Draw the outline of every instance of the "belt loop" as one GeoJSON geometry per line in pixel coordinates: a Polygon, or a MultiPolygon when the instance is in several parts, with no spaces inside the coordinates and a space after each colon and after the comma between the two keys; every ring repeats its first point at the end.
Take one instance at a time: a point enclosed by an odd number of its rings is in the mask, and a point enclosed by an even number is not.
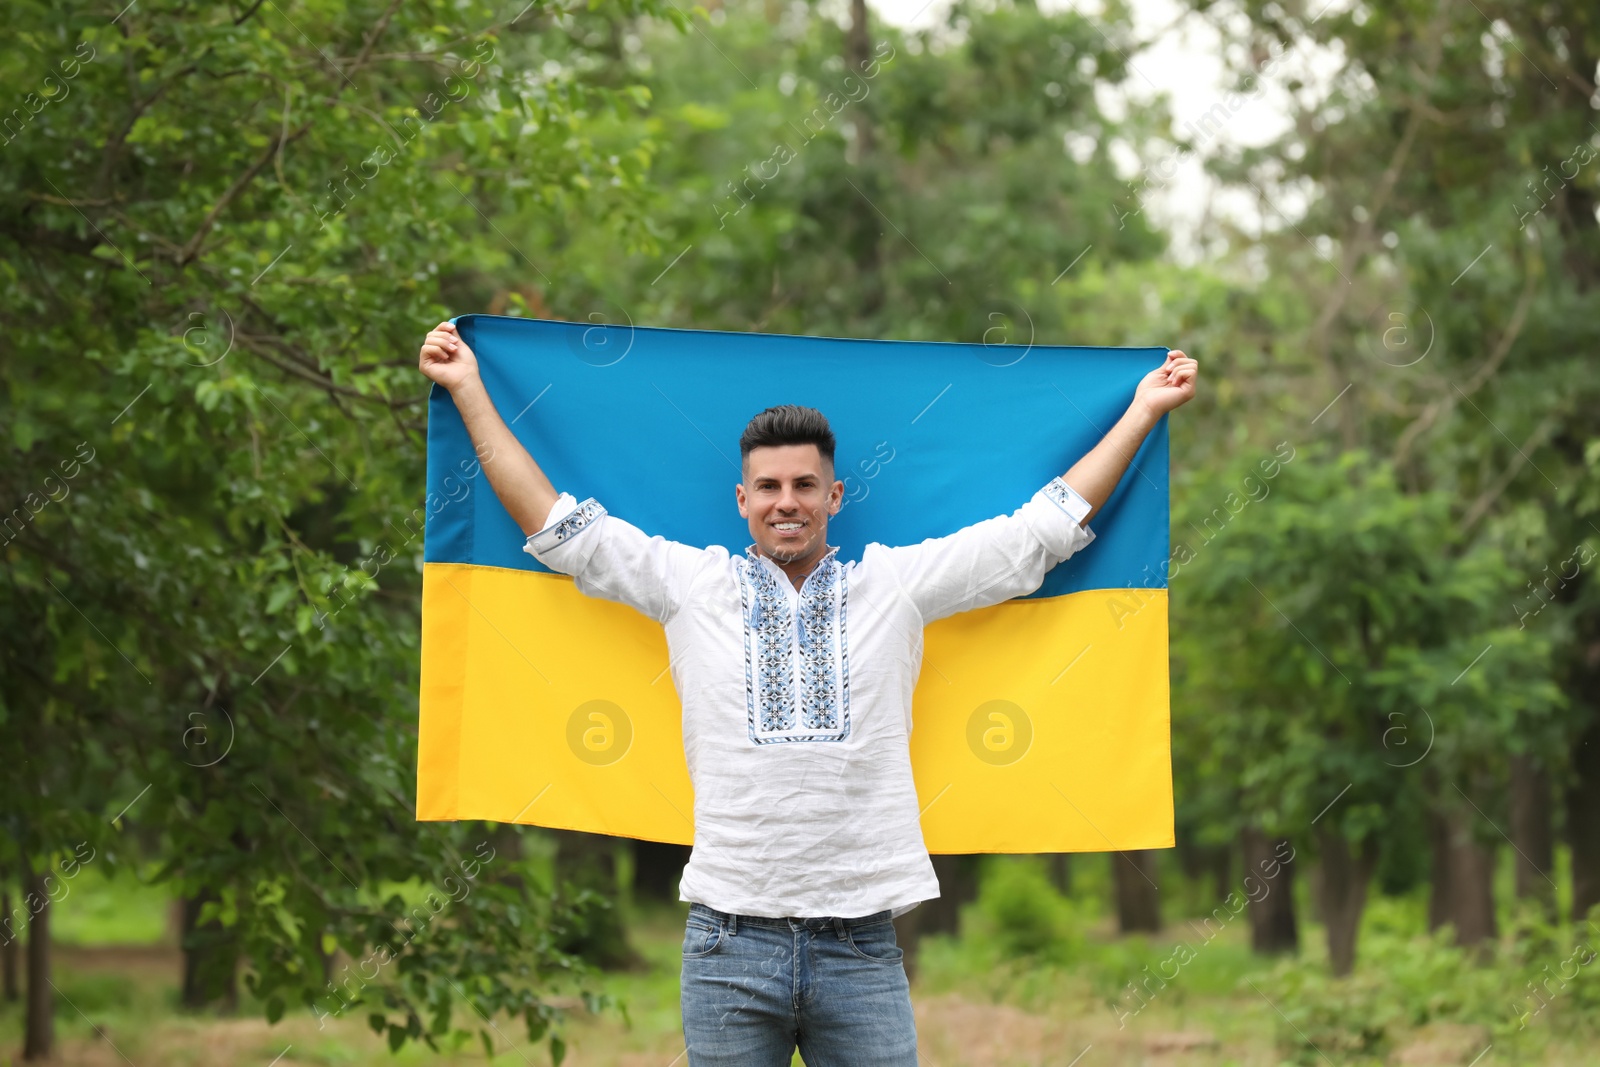
{"type": "Polygon", "coordinates": [[[846,941],[846,925],[843,918],[835,916],[832,920],[835,931],[839,940],[846,941]]]}
{"type": "Polygon", "coordinates": [[[734,913],[730,913],[728,923],[729,932],[730,936],[737,936],[737,924],[738,916],[734,913]]]}

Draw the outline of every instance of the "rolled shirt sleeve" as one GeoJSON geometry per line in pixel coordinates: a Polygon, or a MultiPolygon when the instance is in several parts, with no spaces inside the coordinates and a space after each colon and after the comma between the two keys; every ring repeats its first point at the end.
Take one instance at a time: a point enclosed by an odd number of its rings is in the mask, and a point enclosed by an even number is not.
{"type": "Polygon", "coordinates": [[[1081,524],[1093,507],[1060,477],[1051,480],[1012,514],[980,521],[944,537],[929,539],[917,545],[900,547],[870,546],[890,565],[901,586],[921,614],[924,625],[956,613],[997,604],[1038,590],[1047,572],[1095,540],[1095,533],[1081,524]]]}
{"type": "Polygon", "coordinates": [[[553,529],[569,514],[576,509],[578,502],[570,493],[560,492],[555,504],[549,513],[544,528],[529,537],[523,549],[537,558],[537,552],[542,551],[556,543],[551,537],[553,529]],[[540,538],[545,538],[545,542],[535,543],[540,538]]]}
{"type": "Polygon", "coordinates": [[[711,551],[648,535],[635,526],[611,514],[593,497],[579,502],[569,493],[561,493],[543,529],[527,537],[523,550],[555,572],[571,575],[578,590],[586,595],[625,603],[658,622],[665,623],[682,605],[695,575],[709,560],[711,551]]]}

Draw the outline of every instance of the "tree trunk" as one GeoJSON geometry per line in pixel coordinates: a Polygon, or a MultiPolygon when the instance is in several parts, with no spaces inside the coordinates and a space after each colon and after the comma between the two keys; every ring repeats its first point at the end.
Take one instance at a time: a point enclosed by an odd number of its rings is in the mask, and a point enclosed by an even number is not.
{"type": "Polygon", "coordinates": [[[1212,899],[1225,901],[1236,889],[1232,871],[1233,851],[1229,846],[1204,846],[1182,843],[1182,832],[1180,829],[1180,842],[1175,850],[1179,864],[1186,879],[1197,884],[1204,884],[1208,882],[1212,899]]]}
{"type": "Polygon", "coordinates": [[[930,917],[927,913],[933,901],[923,901],[909,911],[901,914],[893,919],[897,942],[903,952],[903,966],[909,979],[914,980],[918,971],[920,940],[930,917]]]}
{"type": "Polygon", "coordinates": [[[26,960],[27,976],[23,1060],[48,1059],[53,1051],[54,986],[51,981],[51,966],[49,924],[51,904],[46,885],[46,873],[36,873],[29,862],[24,858],[23,875],[23,905],[29,912],[26,960]]]}
{"type": "Polygon", "coordinates": [[[1511,759],[1511,838],[1514,843],[1515,894],[1517,899],[1536,902],[1550,919],[1555,919],[1557,910],[1552,874],[1554,863],[1554,838],[1551,820],[1552,791],[1548,774],[1530,755],[1513,755],[1511,759]]]}
{"type": "Polygon", "coordinates": [[[1047,856],[1047,869],[1051,883],[1063,896],[1071,894],[1071,853],[1058,853],[1047,856]]]}
{"type": "Polygon", "coordinates": [[[923,902],[894,919],[897,940],[904,953],[904,964],[908,977],[915,977],[921,936],[928,934],[959,934],[959,909],[977,896],[980,857],[973,855],[931,855],[931,860],[940,888],[940,896],[923,902]]]}
{"type": "Polygon", "coordinates": [[[1298,928],[1293,895],[1294,860],[1284,862],[1283,856],[1293,856],[1292,848],[1286,839],[1270,839],[1258,829],[1248,826],[1241,835],[1241,849],[1245,866],[1246,896],[1253,896],[1263,891],[1251,892],[1249,878],[1265,886],[1264,895],[1248,906],[1253,952],[1264,956],[1298,952],[1298,928]]]}
{"type": "Polygon", "coordinates": [[[940,888],[940,897],[921,903],[914,911],[923,913],[920,932],[958,935],[960,926],[960,908],[976,898],[978,893],[981,857],[974,855],[935,855],[930,857],[940,888]]]}
{"type": "Polygon", "coordinates": [[[214,917],[202,923],[198,920],[205,903],[221,900],[216,891],[208,887],[193,896],[183,898],[183,928],[180,943],[183,955],[180,1003],[189,1010],[201,1010],[214,1004],[231,1013],[238,1008],[237,968],[239,956],[235,936],[214,917]]]}
{"type": "MultiPolygon", "coordinates": [[[[858,80],[863,79],[865,70],[872,60],[872,48],[866,0],[851,0],[852,21],[847,33],[846,52],[847,75],[858,80]]],[[[856,134],[857,158],[858,163],[864,163],[874,150],[874,132],[865,108],[857,107],[851,117],[856,134]]]]}
{"type": "MultiPolygon", "coordinates": [[[[19,998],[17,967],[16,933],[15,928],[17,916],[13,912],[10,889],[0,890],[0,919],[4,920],[5,925],[0,931],[0,972],[0,995],[6,1003],[16,1002],[19,998]]],[[[0,877],[6,876],[0,872],[0,877]]]]}
{"type": "Polygon", "coordinates": [[[1320,853],[1321,896],[1327,935],[1330,966],[1335,977],[1344,977],[1352,972],[1355,960],[1357,936],[1371,876],[1376,865],[1375,841],[1370,837],[1354,850],[1342,834],[1328,826],[1317,830],[1320,853]]]}
{"type": "MultiPolygon", "coordinates": [[[[1575,779],[1566,794],[1567,831],[1572,863],[1573,920],[1581,923],[1591,909],[1600,904],[1600,720],[1596,722],[1574,741],[1570,764],[1575,779]]],[[[1585,698],[1593,702],[1593,694],[1585,698]]]]}
{"type": "Polygon", "coordinates": [[[1427,823],[1430,857],[1430,880],[1428,910],[1428,930],[1433,933],[1452,920],[1453,908],[1450,889],[1453,881],[1452,858],[1450,843],[1450,826],[1445,816],[1436,810],[1427,813],[1427,823]]]}
{"type": "MultiPolygon", "coordinates": [[[[526,888],[526,881],[516,868],[525,857],[524,834],[528,828],[520,824],[496,824],[483,843],[489,846],[492,859],[485,862],[479,873],[479,877],[495,883],[508,885],[520,890],[526,888]]],[[[481,855],[475,845],[474,856],[481,855]]]]}
{"type": "Polygon", "coordinates": [[[678,902],[681,879],[692,850],[690,846],[638,840],[631,843],[634,862],[633,892],[636,899],[668,903],[678,902]]]}
{"type": "Polygon", "coordinates": [[[1214,886],[1214,898],[1218,900],[1226,900],[1230,893],[1234,891],[1233,872],[1233,849],[1223,846],[1208,851],[1209,866],[1214,886]]]}
{"type": "Polygon", "coordinates": [[[1450,913],[1457,945],[1486,948],[1496,935],[1496,927],[1492,884],[1494,865],[1494,850],[1480,842],[1474,833],[1471,818],[1463,814],[1451,819],[1450,853],[1450,913]]]}
{"type": "Polygon", "coordinates": [[[865,0],[850,0],[851,22],[845,33],[843,49],[848,83],[867,86],[866,94],[851,104],[839,120],[855,131],[853,141],[847,142],[845,161],[857,171],[850,185],[840,184],[838,195],[849,199],[848,220],[837,245],[856,267],[852,283],[857,290],[859,313],[870,316],[885,304],[885,287],[882,277],[883,259],[881,240],[885,231],[879,208],[885,204],[885,189],[874,164],[876,137],[871,116],[871,84],[865,72],[874,60],[868,7],[865,0]]]}
{"type": "Polygon", "coordinates": [[[608,902],[583,909],[580,928],[572,931],[559,947],[600,967],[612,969],[627,969],[641,965],[643,960],[627,941],[625,918],[622,913],[616,857],[617,839],[612,836],[567,830],[554,830],[557,846],[555,865],[558,894],[565,897],[588,889],[608,902]]]}
{"type": "Polygon", "coordinates": [[[1157,854],[1153,849],[1110,854],[1120,932],[1124,934],[1138,932],[1159,932],[1161,926],[1159,894],[1155,879],[1157,854]]]}

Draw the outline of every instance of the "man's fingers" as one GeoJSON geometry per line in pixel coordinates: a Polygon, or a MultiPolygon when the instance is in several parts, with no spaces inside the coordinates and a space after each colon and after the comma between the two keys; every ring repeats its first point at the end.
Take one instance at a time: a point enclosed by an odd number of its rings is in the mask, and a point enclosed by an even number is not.
{"type": "Polygon", "coordinates": [[[435,360],[441,362],[448,362],[448,356],[440,346],[433,344],[425,344],[421,350],[422,355],[425,360],[435,360]]]}
{"type": "Polygon", "coordinates": [[[1197,365],[1191,360],[1185,360],[1178,363],[1158,369],[1157,374],[1161,376],[1157,381],[1163,381],[1166,386],[1180,386],[1195,379],[1197,372],[1197,365]]]}

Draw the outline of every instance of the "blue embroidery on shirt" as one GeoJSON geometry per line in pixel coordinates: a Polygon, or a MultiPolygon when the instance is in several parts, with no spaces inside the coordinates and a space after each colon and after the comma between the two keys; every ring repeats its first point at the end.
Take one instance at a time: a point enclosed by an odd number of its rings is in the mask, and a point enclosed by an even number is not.
{"type": "Polygon", "coordinates": [[[1058,505],[1076,522],[1081,522],[1085,510],[1082,505],[1087,503],[1058,476],[1043,487],[1043,492],[1047,499],[1058,505]]]}
{"type": "Polygon", "coordinates": [[[794,721],[794,694],[790,654],[790,614],[784,595],[770,572],[758,566],[749,568],[748,584],[754,595],[754,603],[748,607],[746,619],[746,646],[747,682],[753,657],[758,681],[756,692],[751,693],[747,683],[748,705],[751,717],[759,714],[761,731],[792,730],[794,721]]]}
{"type": "Polygon", "coordinates": [[[593,521],[605,513],[605,508],[591,497],[576,506],[574,510],[560,520],[544,534],[541,540],[547,538],[555,545],[569,540],[584,529],[592,525],[593,521]]]}
{"type": "Polygon", "coordinates": [[[844,569],[837,563],[835,548],[820,562],[802,585],[798,610],[792,610],[778,575],[758,562],[753,550],[746,550],[750,558],[738,561],[745,622],[747,725],[750,738],[756,744],[795,741],[841,741],[849,735],[849,683],[846,620],[847,586],[844,569]],[[797,698],[793,664],[797,643],[800,675],[797,698]],[[801,729],[818,733],[795,733],[797,714],[801,729]]]}

